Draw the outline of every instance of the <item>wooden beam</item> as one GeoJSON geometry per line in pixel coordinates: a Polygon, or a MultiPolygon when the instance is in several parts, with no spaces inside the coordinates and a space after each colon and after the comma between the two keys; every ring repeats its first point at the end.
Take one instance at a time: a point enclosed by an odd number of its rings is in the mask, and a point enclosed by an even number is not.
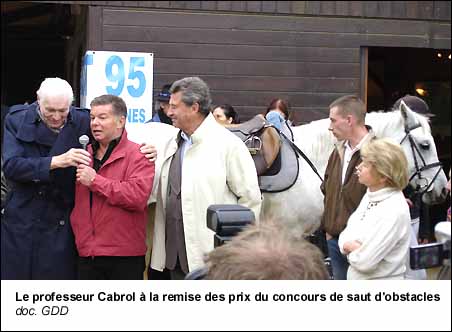
{"type": "Polygon", "coordinates": [[[366,47],[361,47],[360,52],[360,97],[363,101],[365,104],[367,109],[367,98],[368,76],[368,48],[366,47]]]}

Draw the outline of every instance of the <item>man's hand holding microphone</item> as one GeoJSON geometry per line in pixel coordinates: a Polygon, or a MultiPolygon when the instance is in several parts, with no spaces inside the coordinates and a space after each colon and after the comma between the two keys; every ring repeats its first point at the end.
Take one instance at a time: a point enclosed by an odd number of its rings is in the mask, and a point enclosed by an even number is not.
{"type": "Polygon", "coordinates": [[[89,165],[91,161],[91,156],[86,150],[86,146],[89,141],[88,135],[83,135],[79,138],[79,142],[83,145],[83,149],[77,148],[72,148],[65,153],[57,156],[52,157],[50,169],[65,168],[73,166],[75,167],[80,164],[89,165]]]}
{"type": "MultiPolygon", "coordinates": [[[[77,167],[76,178],[77,181],[86,186],[90,186],[94,180],[97,172],[90,166],[92,157],[86,148],[89,142],[89,138],[86,134],[79,137],[79,143],[82,145],[83,149],[77,148],[72,148],[65,153],[57,156],[54,156],[51,161],[51,169],[72,167],[71,166],[77,167]]],[[[142,143],[140,146],[140,150],[150,162],[155,162],[157,155],[157,151],[155,146],[149,143],[142,143]]]]}
{"type": "Polygon", "coordinates": [[[95,170],[90,167],[91,160],[91,156],[87,149],[87,145],[89,142],[89,138],[86,134],[79,137],[79,142],[83,148],[72,148],[66,152],[60,155],[52,157],[50,169],[64,168],[71,167],[77,167],[76,179],[83,184],[89,186],[92,182],[96,174],[95,170]]]}
{"type": "MultiPolygon", "coordinates": [[[[76,165],[77,167],[76,176],[76,180],[82,184],[89,187],[93,182],[96,175],[96,171],[90,166],[91,157],[86,148],[90,138],[86,135],[82,135],[79,139],[79,143],[82,145],[83,149],[74,149],[83,153],[83,157],[89,156],[89,163],[81,162],[76,165]]],[[[83,161],[87,160],[83,158],[83,161]]]]}

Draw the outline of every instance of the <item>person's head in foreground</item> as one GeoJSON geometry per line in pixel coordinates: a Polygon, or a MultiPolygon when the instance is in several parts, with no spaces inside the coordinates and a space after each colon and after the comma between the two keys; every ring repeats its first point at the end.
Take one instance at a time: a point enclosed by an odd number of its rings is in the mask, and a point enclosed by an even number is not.
{"type": "Polygon", "coordinates": [[[328,273],[324,264],[323,255],[317,247],[306,240],[293,237],[282,225],[272,221],[262,221],[257,225],[251,225],[228,242],[209,253],[206,260],[208,271],[205,279],[216,280],[324,280],[329,279],[328,273]]]}
{"type": "Polygon", "coordinates": [[[376,191],[388,187],[402,190],[408,185],[408,163],[404,152],[400,145],[389,139],[375,139],[362,147],[361,151],[362,163],[357,166],[357,173],[360,183],[364,184],[371,191],[376,191]]]}

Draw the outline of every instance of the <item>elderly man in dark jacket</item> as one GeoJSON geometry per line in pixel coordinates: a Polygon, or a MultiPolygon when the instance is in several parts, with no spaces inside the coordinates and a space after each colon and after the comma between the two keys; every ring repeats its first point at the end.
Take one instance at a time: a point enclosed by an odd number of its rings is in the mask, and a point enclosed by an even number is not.
{"type": "Polygon", "coordinates": [[[5,204],[4,217],[1,224],[1,279],[76,279],[76,251],[69,218],[74,202],[75,168],[78,164],[90,164],[90,155],[80,146],[79,137],[85,134],[89,135],[90,118],[88,110],[72,107],[73,93],[71,86],[64,80],[57,78],[48,78],[43,81],[37,93],[37,101],[29,105],[13,106],[5,119],[5,127],[3,157],[3,171],[11,186],[11,191],[5,204]]]}

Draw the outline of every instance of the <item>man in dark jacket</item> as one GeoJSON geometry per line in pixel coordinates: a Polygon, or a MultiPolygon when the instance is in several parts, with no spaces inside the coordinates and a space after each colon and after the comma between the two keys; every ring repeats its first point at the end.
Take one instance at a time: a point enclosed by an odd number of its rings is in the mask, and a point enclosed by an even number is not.
{"type": "Polygon", "coordinates": [[[329,129],[339,141],[336,147],[330,156],[321,189],[325,196],[324,203],[324,213],[321,225],[326,234],[329,255],[331,259],[334,279],[345,280],[348,267],[348,261],[340,252],[338,245],[338,237],[347,224],[348,219],[358,206],[366,191],[366,187],[359,182],[354,169],[361,163],[360,148],[375,136],[370,127],[365,125],[366,106],[357,96],[347,95],[336,100],[329,106],[330,112],[330,125],[329,129]]]}
{"type": "MultiPolygon", "coordinates": [[[[74,238],[69,219],[74,203],[75,180],[76,168],[80,164],[89,165],[91,160],[90,154],[84,150],[79,142],[79,137],[86,134],[90,137],[90,115],[88,109],[82,109],[71,106],[73,99],[73,91],[68,82],[59,78],[47,78],[42,82],[37,94],[37,101],[29,105],[16,105],[11,107],[5,121],[5,127],[3,157],[3,172],[8,181],[10,193],[6,199],[1,227],[1,279],[77,279],[77,258],[74,238]]],[[[139,150],[151,161],[156,159],[156,148],[149,144],[143,144],[139,150]]]]}
{"type": "Polygon", "coordinates": [[[73,93],[71,86],[64,80],[57,78],[46,78],[37,92],[37,101],[29,105],[13,106],[6,117],[3,156],[3,171],[9,182],[11,192],[5,204],[4,215],[1,225],[1,279],[76,279],[76,254],[72,230],[69,221],[69,215],[73,206],[74,194],[75,166],[79,164],[89,164],[90,156],[81,146],[78,139],[81,135],[89,134],[90,119],[88,110],[72,107],[73,93]]]}

